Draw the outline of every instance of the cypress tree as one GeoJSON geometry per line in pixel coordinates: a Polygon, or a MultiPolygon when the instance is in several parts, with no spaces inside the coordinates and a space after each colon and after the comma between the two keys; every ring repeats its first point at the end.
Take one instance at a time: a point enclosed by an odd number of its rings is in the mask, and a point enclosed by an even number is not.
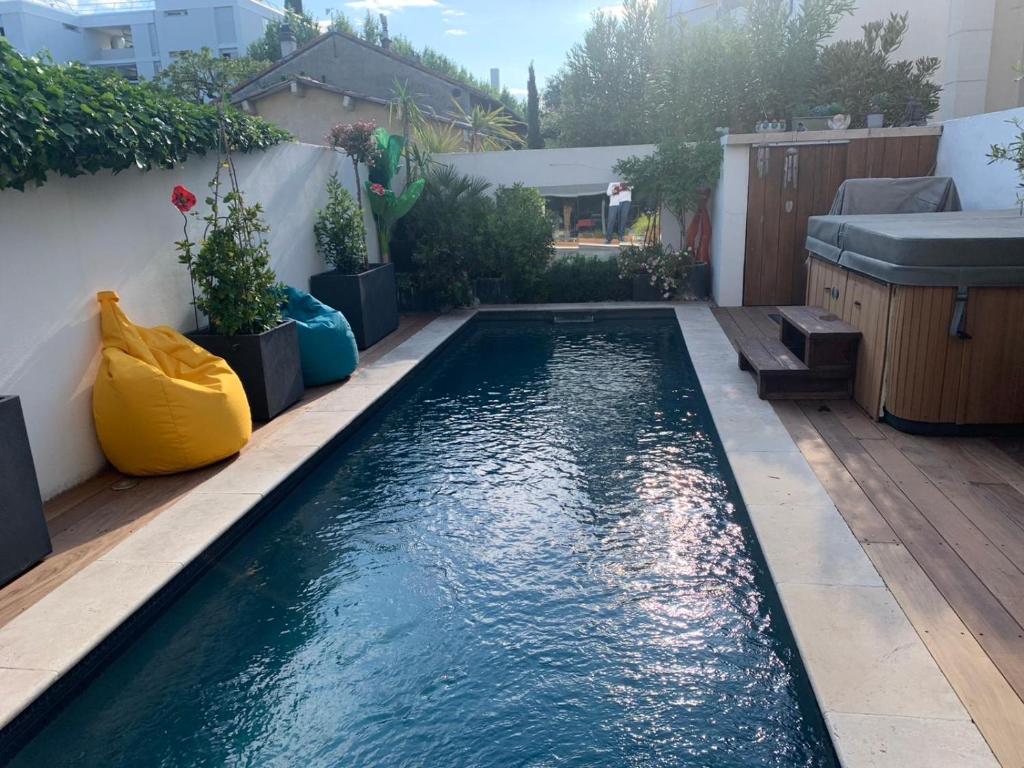
{"type": "Polygon", "coordinates": [[[527,145],[529,149],[542,149],[544,145],[544,140],[541,133],[539,114],[539,99],[533,62],[530,62],[527,89],[528,93],[527,110],[527,145]]]}

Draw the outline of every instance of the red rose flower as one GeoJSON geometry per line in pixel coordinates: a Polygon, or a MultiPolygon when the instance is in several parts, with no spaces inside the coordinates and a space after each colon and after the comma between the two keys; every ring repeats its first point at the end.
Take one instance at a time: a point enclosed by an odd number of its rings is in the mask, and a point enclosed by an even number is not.
{"type": "Polygon", "coordinates": [[[385,195],[386,191],[385,187],[379,183],[375,183],[370,186],[370,191],[374,194],[382,197],[385,195]]]}
{"type": "Polygon", "coordinates": [[[191,210],[195,205],[197,200],[194,194],[182,185],[177,185],[172,189],[171,202],[183,215],[191,210]]]}

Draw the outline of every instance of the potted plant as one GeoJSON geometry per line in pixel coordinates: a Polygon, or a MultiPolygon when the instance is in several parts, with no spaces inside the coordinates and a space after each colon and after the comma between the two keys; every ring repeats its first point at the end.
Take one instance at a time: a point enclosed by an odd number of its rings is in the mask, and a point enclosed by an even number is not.
{"type": "Polygon", "coordinates": [[[871,98],[869,106],[869,111],[865,119],[867,128],[880,128],[884,127],[885,117],[883,105],[886,99],[884,95],[876,95],[871,98]]]}
{"type": "Polygon", "coordinates": [[[181,263],[187,266],[192,283],[195,309],[207,317],[208,327],[186,334],[192,341],[226,360],[243,384],[254,421],[269,421],[299,399],[304,391],[299,352],[297,328],[294,321],[282,319],[283,289],[269,263],[270,258],[264,235],[268,230],[259,204],[247,205],[238,186],[236,173],[228,151],[217,162],[217,170],[210,184],[211,193],[206,202],[210,207],[203,239],[196,245],[189,239],[187,214],[195,203],[195,197],[182,187],[175,187],[171,200],[185,218],[185,238],[177,243],[181,263]],[[229,192],[221,194],[222,170],[227,170],[229,192]]]}
{"type": "Polygon", "coordinates": [[[43,511],[43,506],[20,401],[17,396],[0,395],[0,443],[3,447],[3,459],[0,463],[0,587],[6,584],[46,557],[52,550],[49,534],[43,511]]]}
{"type": "Polygon", "coordinates": [[[689,273],[694,265],[693,252],[688,248],[677,251],[667,248],[660,243],[654,243],[641,246],[631,246],[621,249],[617,258],[621,280],[632,280],[634,301],[665,301],[674,299],[679,297],[689,278],[689,273]]]}
{"type": "Polygon", "coordinates": [[[806,110],[799,110],[805,115],[792,117],[792,127],[794,131],[829,130],[829,120],[835,115],[843,112],[842,107],[836,103],[818,105],[806,110]]]}
{"type": "Polygon", "coordinates": [[[361,211],[350,193],[341,184],[334,175],[327,182],[327,205],[317,213],[314,229],[317,250],[332,270],[311,276],[310,291],[317,299],[341,312],[349,322],[359,349],[365,349],[396,329],[399,323],[397,285],[394,265],[390,263],[369,265],[367,260],[366,233],[361,211]]]}

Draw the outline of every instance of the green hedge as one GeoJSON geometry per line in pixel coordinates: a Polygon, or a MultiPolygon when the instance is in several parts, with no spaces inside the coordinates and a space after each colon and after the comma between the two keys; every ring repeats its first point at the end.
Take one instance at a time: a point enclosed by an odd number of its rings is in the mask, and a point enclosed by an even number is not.
{"type": "MultiPolygon", "coordinates": [[[[171,168],[191,154],[204,154],[218,147],[217,111],[214,106],[193,104],[172,96],[149,83],[135,85],[113,72],[75,64],[53,65],[23,56],[0,38],[0,189],[8,187],[23,189],[26,182],[44,183],[49,172],[72,176],[104,170],[118,171],[134,166],[146,170],[155,167],[171,168]]],[[[242,152],[263,149],[290,138],[288,134],[260,119],[229,109],[227,113],[227,132],[233,147],[242,152]]]]}
{"type": "Polygon", "coordinates": [[[531,302],[571,303],[597,301],[628,300],[632,298],[632,283],[620,278],[616,260],[594,256],[575,255],[557,258],[552,262],[545,275],[538,296],[525,299],[531,302]]]}

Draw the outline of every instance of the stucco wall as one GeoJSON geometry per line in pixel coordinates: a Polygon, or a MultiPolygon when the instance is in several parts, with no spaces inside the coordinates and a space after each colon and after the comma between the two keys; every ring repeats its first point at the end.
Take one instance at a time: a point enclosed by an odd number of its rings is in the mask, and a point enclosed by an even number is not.
{"type": "MultiPolygon", "coordinates": [[[[182,236],[182,218],[168,201],[174,184],[185,184],[202,200],[216,161],[209,157],[193,159],[173,170],[84,176],[72,179],[54,177],[39,189],[0,191],[0,320],[6,336],[0,347],[0,393],[20,395],[43,495],[48,497],[96,473],[105,463],[95,437],[91,412],[91,391],[100,345],[96,291],[115,289],[128,316],[140,325],[169,325],[186,331],[193,326],[188,275],[178,262],[173,243],[182,236]]],[[[313,245],[312,225],[316,209],[323,205],[325,179],[336,170],[351,189],[353,172],[347,159],[322,147],[293,144],[236,159],[246,200],[264,205],[273,265],[282,281],[307,289],[309,276],[325,268],[313,245]]],[[[193,238],[200,229],[192,224],[193,238]]]]}
{"type": "Polygon", "coordinates": [[[1005,161],[989,164],[986,156],[992,144],[1009,144],[1021,131],[1009,122],[1014,119],[1024,120],[1024,107],[1011,110],[977,115],[945,122],[939,145],[935,175],[952,176],[956,183],[965,209],[1004,209],[1016,206],[1017,185],[1019,180],[1012,163],[1005,161]]]}
{"type": "Polygon", "coordinates": [[[353,108],[347,109],[342,105],[342,95],[314,88],[303,88],[301,97],[285,89],[251,102],[254,113],[290,132],[299,141],[314,144],[323,144],[330,129],[336,124],[372,120],[381,126],[390,128],[389,116],[387,107],[360,100],[352,100],[353,108]]]}

